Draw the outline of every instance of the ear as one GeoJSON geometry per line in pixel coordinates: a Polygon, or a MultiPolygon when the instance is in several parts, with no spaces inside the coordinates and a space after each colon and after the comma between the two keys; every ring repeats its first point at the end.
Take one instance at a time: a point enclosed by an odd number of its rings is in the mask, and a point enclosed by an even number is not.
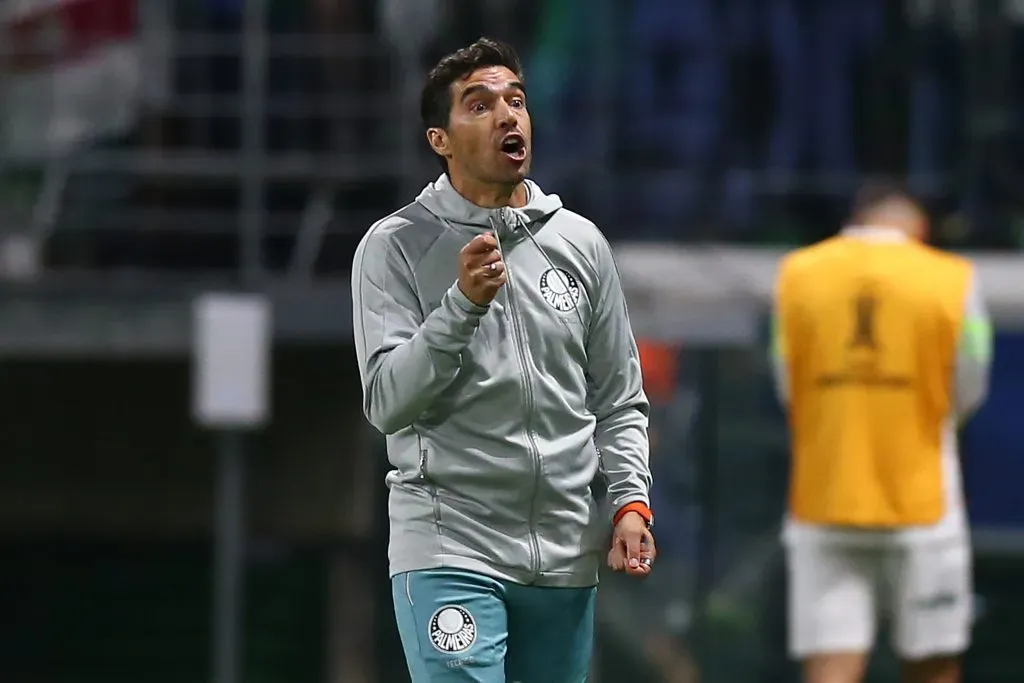
{"type": "Polygon", "coordinates": [[[922,242],[928,242],[931,236],[931,229],[929,217],[922,207],[914,205],[914,213],[909,228],[911,236],[922,242]]]}
{"type": "Polygon", "coordinates": [[[444,158],[450,158],[451,154],[450,144],[450,137],[445,129],[438,127],[428,128],[426,132],[428,143],[433,151],[438,155],[444,158]]]}
{"type": "Polygon", "coordinates": [[[916,237],[919,241],[928,242],[931,236],[931,231],[929,221],[923,217],[915,227],[916,237]]]}

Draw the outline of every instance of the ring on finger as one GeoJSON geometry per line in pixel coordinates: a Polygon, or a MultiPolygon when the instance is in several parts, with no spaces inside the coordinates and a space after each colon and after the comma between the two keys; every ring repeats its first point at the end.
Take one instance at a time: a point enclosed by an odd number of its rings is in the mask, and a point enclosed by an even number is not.
{"type": "Polygon", "coordinates": [[[640,561],[643,566],[650,567],[652,566],[653,562],[652,558],[648,557],[646,557],[641,559],[641,561],[640,561]]]}

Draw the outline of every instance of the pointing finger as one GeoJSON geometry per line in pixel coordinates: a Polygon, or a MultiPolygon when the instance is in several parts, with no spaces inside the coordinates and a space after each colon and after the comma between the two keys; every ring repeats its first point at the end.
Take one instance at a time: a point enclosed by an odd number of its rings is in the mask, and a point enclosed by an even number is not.
{"type": "Polygon", "coordinates": [[[641,552],[643,536],[637,533],[624,534],[624,540],[626,547],[626,556],[628,560],[628,566],[633,569],[640,567],[641,552]]]}

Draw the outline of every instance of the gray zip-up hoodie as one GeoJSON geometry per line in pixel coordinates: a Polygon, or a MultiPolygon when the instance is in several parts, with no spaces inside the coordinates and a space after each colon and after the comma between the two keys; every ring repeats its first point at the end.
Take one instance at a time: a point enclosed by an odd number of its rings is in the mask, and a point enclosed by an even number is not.
{"type": "Polygon", "coordinates": [[[364,394],[364,411],[370,422],[385,435],[392,470],[388,476],[391,531],[389,556],[391,573],[442,567],[460,568],[519,583],[555,586],[594,586],[604,553],[609,519],[591,491],[605,487],[611,511],[635,501],[649,502],[647,414],[638,356],[610,246],[591,222],[563,208],[559,199],[528,182],[529,202],[523,209],[483,209],[461,197],[443,174],[409,205],[372,226],[356,251],[352,277],[355,341],[364,394]],[[497,236],[509,277],[489,306],[476,306],[457,288],[459,250],[475,236],[490,231],[497,236]]]}

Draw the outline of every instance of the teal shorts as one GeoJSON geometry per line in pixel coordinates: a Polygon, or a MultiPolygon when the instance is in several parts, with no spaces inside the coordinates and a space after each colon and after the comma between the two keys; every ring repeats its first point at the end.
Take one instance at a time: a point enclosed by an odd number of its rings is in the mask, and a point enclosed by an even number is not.
{"type": "Polygon", "coordinates": [[[596,588],[555,588],[518,585],[463,570],[439,569],[403,573],[392,578],[392,589],[397,623],[413,683],[585,683],[593,649],[596,588]]]}

